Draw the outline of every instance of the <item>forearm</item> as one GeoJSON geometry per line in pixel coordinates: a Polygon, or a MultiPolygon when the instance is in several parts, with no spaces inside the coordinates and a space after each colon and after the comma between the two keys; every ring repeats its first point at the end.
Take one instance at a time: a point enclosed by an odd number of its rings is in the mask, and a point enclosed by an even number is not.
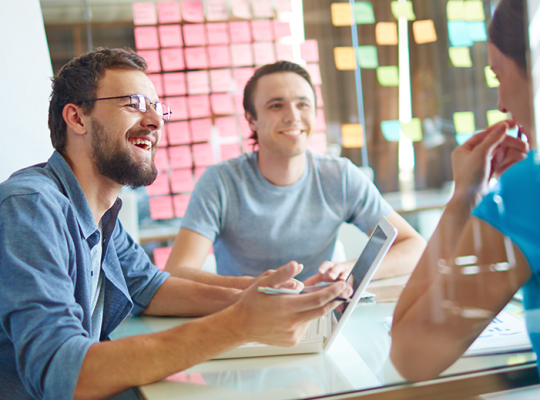
{"type": "Polygon", "coordinates": [[[408,274],[412,272],[417,264],[426,246],[425,240],[419,235],[416,235],[393,245],[383,260],[373,279],[383,279],[408,274]]]}
{"type": "Polygon", "coordinates": [[[169,271],[173,276],[205,284],[207,285],[218,286],[243,290],[250,286],[253,282],[254,277],[244,276],[240,277],[226,276],[211,273],[194,268],[177,266],[173,270],[172,266],[169,271]]]}

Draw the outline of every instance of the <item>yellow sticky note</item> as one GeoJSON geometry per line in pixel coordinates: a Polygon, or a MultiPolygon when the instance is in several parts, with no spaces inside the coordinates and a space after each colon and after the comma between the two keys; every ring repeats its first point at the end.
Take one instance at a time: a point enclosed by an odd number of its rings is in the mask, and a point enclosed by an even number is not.
{"type": "Polygon", "coordinates": [[[398,45],[397,24],[393,22],[381,22],[377,23],[375,31],[376,35],[376,41],[378,45],[398,45]]]}
{"type": "Polygon", "coordinates": [[[470,54],[470,49],[467,47],[449,47],[449,53],[450,59],[454,67],[467,68],[472,66],[472,62],[470,54]]]}
{"type": "Polygon", "coordinates": [[[487,116],[488,126],[490,126],[495,124],[501,121],[503,121],[509,118],[509,115],[498,110],[490,110],[488,111],[487,112],[487,116]]]}
{"type": "Polygon", "coordinates": [[[423,136],[422,131],[422,126],[420,118],[413,118],[410,122],[406,123],[401,123],[401,128],[404,135],[411,140],[415,142],[417,141],[421,141],[423,136]]]}
{"type": "Polygon", "coordinates": [[[495,73],[493,71],[490,66],[486,66],[485,69],[486,82],[487,86],[491,88],[495,88],[499,86],[500,85],[495,73]]]}
{"type": "Polygon", "coordinates": [[[447,4],[447,19],[450,20],[465,20],[464,1],[460,0],[449,0],[447,4]]]}
{"type": "Polygon", "coordinates": [[[416,17],[414,13],[412,1],[406,1],[402,2],[396,1],[391,1],[391,10],[393,15],[397,19],[404,17],[408,20],[415,21],[416,17]]]}
{"type": "Polygon", "coordinates": [[[364,143],[363,132],[363,128],[361,124],[345,124],[341,126],[342,140],[342,146],[345,148],[356,148],[363,147],[364,143]]]}
{"type": "Polygon", "coordinates": [[[355,70],[357,65],[357,61],[355,52],[353,47],[334,47],[334,57],[336,68],[339,70],[355,70]]]}
{"type": "Polygon", "coordinates": [[[456,133],[461,134],[467,134],[474,133],[476,129],[475,124],[475,118],[473,112],[457,112],[453,114],[454,125],[456,133]]]}
{"type": "Polygon", "coordinates": [[[420,21],[415,21],[412,25],[415,42],[419,44],[429,43],[437,41],[437,36],[434,24],[432,20],[424,20],[420,21]]]}
{"type": "Polygon", "coordinates": [[[479,0],[469,0],[464,2],[464,16],[467,21],[485,21],[485,15],[483,5],[483,1],[479,0]]]}
{"type": "Polygon", "coordinates": [[[399,71],[397,66],[383,66],[377,68],[377,78],[380,85],[390,87],[399,85],[399,71]]]}
{"type": "Polygon", "coordinates": [[[335,26],[351,26],[352,24],[353,16],[351,7],[349,3],[332,3],[331,8],[332,24],[335,26]]]}

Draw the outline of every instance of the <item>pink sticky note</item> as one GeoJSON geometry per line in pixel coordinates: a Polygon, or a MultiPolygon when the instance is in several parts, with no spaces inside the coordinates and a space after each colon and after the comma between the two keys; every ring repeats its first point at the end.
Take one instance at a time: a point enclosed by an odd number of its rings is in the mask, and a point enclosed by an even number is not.
{"type": "Polygon", "coordinates": [[[172,201],[172,196],[163,196],[161,197],[152,197],[149,199],[150,217],[155,220],[162,219],[169,219],[174,218],[174,215],[172,201]]]}
{"type": "Polygon", "coordinates": [[[188,0],[183,0],[181,3],[181,11],[183,19],[188,22],[204,22],[203,2],[199,1],[188,0]]]}
{"type": "Polygon", "coordinates": [[[137,3],[133,3],[132,6],[133,16],[133,20],[135,25],[157,25],[157,20],[156,11],[154,2],[141,2],[137,3]]]}
{"type": "Polygon", "coordinates": [[[167,129],[169,141],[170,145],[176,145],[187,144],[191,143],[191,140],[188,121],[179,121],[177,122],[169,122],[167,125],[167,129]]]}
{"type": "Polygon", "coordinates": [[[276,40],[285,37],[291,36],[292,34],[289,22],[285,22],[276,20],[273,20],[274,36],[276,40]]]}
{"type": "Polygon", "coordinates": [[[324,133],[313,133],[308,146],[308,148],[312,151],[318,153],[326,154],[327,153],[327,149],[326,134],[324,133]]]}
{"type": "Polygon", "coordinates": [[[188,111],[186,97],[169,97],[164,100],[165,105],[166,103],[172,112],[171,120],[175,121],[188,119],[188,111]]]}
{"type": "Polygon", "coordinates": [[[280,12],[292,11],[291,0],[274,0],[277,11],[280,12]]]}
{"type": "Polygon", "coordinates": [[[159,173],[153,183],[146,187],[146,191],[149,196],[166,195],[170,194],[169,181],[168,175],[165,171],[161,173],[159,173]]]}
{"type": "Polygon", "coordinates": [[[245,153],[256,151],[258,150],[258,145],[256,145],[254,140],[252,139],[246,139],[242,141],[242,151],[245,153]]]}
{"type": "Polygon", "coordinates": [[[220,160],[222,161],[235,158],[240,156],[241,153],[240,148],[240,143],[229,143],[225,144],[221,144],[220,147],[220,160]]]}
{"type": "Polygon", "coordinates": [[[316,115],[315,126],[315,131],[325,131],[326,129],[324,114],[323,110],[321,109],[317,109],[316,115]]]}
{"type": "Polygon", "coordinates": [[[227,93],[220,94],[212,94],[210,97],[212,110],[214,114],[222,115],[225,114],[234,114],[234,106],[233,99],[231,95],[227,93]]]}
{"type": "Polygon", "coordinates": [[[212,138],[212,128],[213,130],[212,121],[210,118],[206,118],[202,119],[194,119],[190,121],[190,128],[191,132],[192,142],[196,143],[199,142],[209,142],[212,138]]]}
{"type": "Polygon", "coordinates": [[[165,71],[174,71],[181,70],[185,69],[185,67],[182,49],[180,48],[169,48],[167,49],[162,49],[160,50],[163,69],[165,71]]]}
{"type": "Polygon", "coordinates": [[[189,194],[184,194],[180,195],[177,195],[173,196],[173,200],[175,212],[175,217],[178,218],[183,218],[187,209],[189,204],[190,196],[189,194]]]}
{"type": "Polygon", "coordinates": [[[218,68],[227,67],[231,65],[230,55],[229,50],[229,45],[222,45],[218,46],[208,46],[209,62],[210,68],[218,68]]]}
{"type": "Polygon", "coordinates": [[[231,61],[232,65],[237,67],[242,66],[247,66],[254,65],[253,58],[253,54],[251,44],[230,44],[231,54],[231,61]]]}
{"type": "Polygon", "coordinates": [[[161,136],[158,143],[158,147],[167,147],[168,145],[167,126],[167,124],[164,124],[161,130],[161,136]]]}
{"type": "Polygon", "coordinates": [[[238,90],[243,91],[246,84],[253,74],[255,69],[247,67],[249,68],[239,68],[233,69],[233,78],[235,82],[236,88],[238,90]]]}
{"type": "Polygon", "coordinates": [[[196,167],[212,165],[216,163],[214,152],[211,144],[207,143],[201,144],[194,144],[192,147],[194,163],[196,167]]]}
{"type": "Polygon", "coordinates": [[[249,0],[231,0],[229,1],[231,9],[231,10],[234,16],[239,18],[246,19],[251,19],[252,16],[251,13],[250,7],[249,0]]]}
{"type": "Polygon", "coordinates": [[[186,94],[185,72],[180,72],[178,73],[167,73],[163,74],[164,88],[164,92],[166,96],[182,95],[186,94]]]}
{"type": "Polygon", "coordinates": [[[159,48],[158,36],[158,32],[156,27],[135,27],[134,32],[136,48],[139,49],[155,49],[159,48]]]}
{"type": "Polygon", "coordinates": [[[189,146],[174,146],[168,148],[169,157],[170,163],[171,168],[175,169],[190,168],[192,167],[192,162],[191,151],[189,146]]]}
{"type": "Polygon", "coordinates": [[[169,247],[164,247],[153,249],[154,265],[159,268],[157,269],[164,270],[167,261],[169,257],[172,250],[172,246],[167,246],[169,247]]]}
{"type": "Polygon", "coordinates": [[[194,178],[195,182],[197,182],[206,169],[205,167],[195,167],[194,170],[194,178]]]}
{"type": "Polygon", "coordinates": [[[158,30],[161,47],[182,47],[182,35],[180,25],[159,25],[158,30]]]}
{"type": "Polygon", "coordinates": [[[185,46],[204,46],[207,44],[206,39],[205,28],[204,24],[186,24],[188,25],[183,25],[184,41],[185,46]]]}
{"type": "Polygon", "coordinates": [[[214,122],[217,130],[220,137],[238,137],[238,127],[236,117],[222,117],[218,118],[214,118],[214,122]]]}
{"type": "Polygon", "coordinates": [[[193,176],[191,169],[184,169],[182,170],[175,170],[171,171],[171,176],[170,176],[172,192],[175,193],[180,193],[189,192],[193,191],[194,187],[193,176]]]}
{"type": "Polygon", "coordinates": [[[252,34],[254,41],[273,41],[274,37],[271,20],[256,20],[251,22],[252,34]]]}
{"type": "Polygon", "coordinates": [[[158,20],[160,24],[166,24],[179,22],[181,21],[181,17],[179,3],[176,1],[158,1],[157,4],[157,8],[158,20]]]}
{"type": "Polygon", "coordinates": [[[207,40],[209,45],[227,44],[229,43],[228,24],[226,23],[212,23],[206,25],[207,40]]]}
{"type": "Polygon", "coordinates": [[[245,21],[240,21],[236,22],[229,22],[229,31],[231,43],[248,43],[252,41],[249,22],[245,21]]]}
{"type": "Polygon", "coordinates": [[[255,65],[259,65],[272,64],[276,62],[275,52],[274,50],[274,46],[272,42],[253,42],[253,52],[255,65]]]}
{"type": "Polygon", "coordinates": [[[159,97],[163,96],[163,89],[162,78],[161,74],[149,74],[148,77],[152,82],[156,91],[156,93],[159,97]]]}
{"type": "Polygon", "coordinates": [[[166,378],[167,381],[182,382],[188,382],[188,378],[186,373],[183,371],[182,371],[169,376],[169,377],[166,378]]]}
{"type": "Polygon", "coordinates": [[[246,119],[243,116],[238,119],[238,120],[241,132],[242,139],[243,138],[249,138],[252,134],[253,133],[246,119]]]}
{"type": "Polygon", "coordinates": [[[155,155],[154,159],[154,163],[158,171],[165,171],[169,169],[169,165],[168,156],[167,150],[164,148],[158,148],[155,155]]]}
{"type": "Polygon", "coordinates": [[[245,109],[244,111],[243,104],[243,92],[233,93],[233,98],[235,109],[235,113],[238,114],[242,114],[243,116],[245,109]]]}
{"type": "Polygon", "coordinates": [[[188,99],[189,115],[190,113],[191,118],[196,118],[207,117],[211,116],[210,104],[208,95],[199,95],[197,96],[189,96],[188,99]]]}
{"type": "Polygon", "coordinates": [[[188,94],[192,95],[195,94],[208,94],[210,91],[208,73],[207,71],[191,71],[186,73],[187,86],[188,90],[188,94]]]}
{"type": "Polygon", "coordinates": [[[208,68],[208,62],[206,50],[206,47],[191,47],[189,48],[185,48],[185,57],[186,65],[187,69],[204,69],[208,68]]]}
{"type": "Polygon", "coordinates": [[[322,81],[320,71],[319,64],[308,64],[304,67],[309,74],[313,85],[321,85],[322,81]]]}
{"type": "Polygon", "coordinates": [[[156,72],[160,72],[161,70],[161,65],[159,56],[159,52],[156,50],[149,50],[145,51],[139,50],[141,51],[137,51],[137,54],[141,56],[146,62],[148,67],[146,71],[148,73],[156,72]]]}
{"type": "Polygon", "coordinates": [[[321,88],[320,86],[314,86],[315,90],[317,107],[320,108],[324,106],[324,105],[321,88]]]}
{"type": "Polygon", "coordinates": [[[305,42],[300,45],[301,58],[307,62],[319,62],[319,58],[318,45],[317,40],[311,39],[313,40],[309,40],[303,41],[305,42]]]}
{"type": "Polygon", "coordinates": [[[226,4],[225,0],[206,0],[205,5],[206,17],[207,21],[224,21],[228,19],[228,13],[226,4]]]}
{"type": "Polygon", "coordinates": [[[270,18],[274,17],[274,13],[272,7],[271,0],[255,0],[257,1],[252,1],[252,3],[253,13],[255,17],[264,18],[270,18]]]}
{"type": "Polygon", "coordinates": [[[229,92],[232,87],[232,75],[230,69],[218,69],[216,70],[210,70],[211,92],[215,93],[224,92],[229,92]]]}
{"type": "Polygon", "coordinates": [[[276,59],[279,61],[292,61],[294,58],[293,50],[292,45],[283,43],[279,43],[277,42],[275,43],[276,53],[276,59]]]}

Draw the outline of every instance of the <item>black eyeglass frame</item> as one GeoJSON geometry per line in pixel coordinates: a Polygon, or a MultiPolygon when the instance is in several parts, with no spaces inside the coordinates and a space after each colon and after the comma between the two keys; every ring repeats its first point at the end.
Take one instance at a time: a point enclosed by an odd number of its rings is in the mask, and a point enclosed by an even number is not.
{"type": "Polygon", "coordinates": [[[145,113],[149,112],[151,106],[154,106],[154,109],[159,116],[165,121],[170,121],[172,113],[171,109],[166,104],[159,102],[152,103],[149,98],[141,94],[131,94],[133,95],[128,95],[112,97],[100,98],[88,99],[81,101],[81,103],[90,102],[101,100],[118,99],[129,97],[130,99],[130,106],[137,109],[139,111],[145,113]],[[163,112],[165,108],[169,110],[166,114],[163,112]],[[138,102],[138,107],[135,102],[138,102]],[[140,101],[144,99],[144,102],[140,101]]]}

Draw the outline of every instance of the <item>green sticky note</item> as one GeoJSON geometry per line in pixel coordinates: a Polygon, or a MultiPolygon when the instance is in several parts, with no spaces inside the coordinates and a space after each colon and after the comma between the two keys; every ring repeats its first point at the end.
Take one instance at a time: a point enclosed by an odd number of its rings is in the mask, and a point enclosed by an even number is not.
{"type": "Polygon", "coordinates": [[[374,69],[379,66],[378,59],[378,54],[376,46],[366,45],[368,46],[358,46],[357,51],[358,62],[360,67],[364,69],[374,69]]]}
{"type": "Polygon", "coordinates": [[[355,2],[353,8],[354,15],[355,21],[357,25],[364,24],[370,24],[375,23],[375,17],[372,3],[368,1],[361,1],[359,2],[355,2]]]}
{"type": "Polygon", "coordinates": [[[415,21],[416,17],[414,13],[412,1],[406,1],[402,2],[398,1],[391,1],[391,10],[395,18],[398,19],[404,16],[408,20],[415,21]]]}
{"type": "Polygon", "coordinates": [[[485,69],[486,82],[487,86],[491,88],[495,88],[499,86],[499,82],[495,74],[491,68],[490,66],[486,66],[485,69]]]}
{"type": "Polygon", "coordinates": [[[408,138],[413,141],[421,141],[423,136],[422,133],[422,126],[420,118],[413,118],[410,122],[406,123],[401,123],[402,133],[408,138]]]}
{"type": "Polygon", "coordinates": [[[449,53],[450,59],[454,67],[465,68],[472,67],[472,62],[470,54],[470,51],[468,47],[449,47],[449,53]]]}
{"type": "Polygon", "coordinates": [[[464,1],[460,0],[450,0],[447,4],[447,19],[450,20],[465,20],[464,5],[464,1]]]}
{"type": "Polygon", "coordinates": [[[377,77],[378,81],[381,86],[399,86],[399,72],[397,66],[383,66],[377,68],[377,77]]]}
{"type": "Polygon", "coordinates": [[[469,0],[464,2],[464,16],[467,21],[485,21],[485,15],[483,5],[483,1],[479,0],[469,0]]]}
{"type": "Polygon", "coordinates": [[[475,125],[475,121],[474,112],[457,112],[453,114],[454,125],[456,133],[461,134],[467,134],[474,133],[476,129],[475,125]]]}
{"type": "Polygon", "coordinates": [[[509,118],[509,115],[498,110],[490,110],[488,111],[487,112],[487,116],[488,126],[490,126],[495,124],[501,121],[503,121],[509,118]]]}

